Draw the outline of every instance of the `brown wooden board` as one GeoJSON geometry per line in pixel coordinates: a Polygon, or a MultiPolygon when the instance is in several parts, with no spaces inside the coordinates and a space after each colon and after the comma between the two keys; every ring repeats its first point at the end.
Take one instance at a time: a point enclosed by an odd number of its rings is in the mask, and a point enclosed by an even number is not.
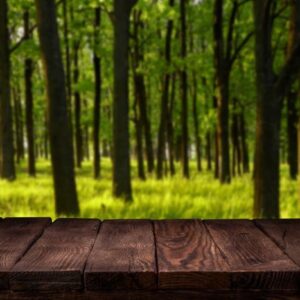
{"type": "Polygon", "coordinates": [[[145,220],[116,220],[114,221],[105,221],[102,225],[93,249],[91,254],[88,259],[85,271],[85,282],[87,290],[97,290],[104,289],[108,290],[133,289],[152,289],[156,287],[156,275],[155,248],[152,222],[145,220]]]}
{"type": "Polygon", "coordinates": [[[51,218],[6,218],[0,222],[0,290],[7,289],[8,287],[8,273],[11,269],[16,263],[24,254],[28,249],[39,237],[42,233],[45,227],[51,223],[51,218]]]}
{"type": "Polygon", "coordinates": [[[242,291],[230,290],[226,291],[214,290],[148,290],[135,290],[129,291],[125,290],[111,291],[102,290],[100,291],[69,291],[53,292],[49,291],[47,292],[37,291],[15,292],[8,291],[0,292],[0,299],[3,300],[300,300],[300,294],[296,292],[292,292],[282,291],[278,292],[270,291],[272,292],[264,291],[242,291]]]}
{"type": "Polygon", "coordinates": [[[83,270],[88,256],[94,243],[100,224],[100,220],[86,219],[58,219],[52,225],[47,228],[42,236],[19,262],[15,265],[10,274],[10,285],[12,290],[75,290],[83,288],[82,279],[83,270]]]}
{"type": "Polygon", "coordinates": [[[159,288],[164,289],[228,289],[230,284],[228,275],[229,267],[222,254],[216,246],[207,231],[204,225],[196,220],[170,220],[168,221],[155,221],[155,232],[157,247],[158,277],[158,282],[159,288]]]}
{"type": "Polygon", "coordinates": [[[267,235],[299,266],[300,266],[300,219],[283,219],[279,220],[255,220],[255,224],[267,235]]]}
{"type": "Polygon", "coordinates": [[[277,245],[260,230],[255,225],[252,221],[246,220],[217,220],[215,221],[205,221],[206,226],[215,242],[226,257],[231,269],[234,273],[232,276],[232,284],[231,288],[236,289],[282,290],[283,289],[299,289],[299,274],[300,268],[290,260],[277,245]]]}

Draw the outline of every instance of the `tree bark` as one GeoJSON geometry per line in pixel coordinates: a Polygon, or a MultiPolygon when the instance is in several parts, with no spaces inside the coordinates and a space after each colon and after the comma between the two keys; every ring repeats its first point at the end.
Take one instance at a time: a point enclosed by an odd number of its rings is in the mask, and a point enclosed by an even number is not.
{"type": "Polygon", "coordinates": [[[95,87],[94,102],[94,108],[93,131],[93,137],[94,171],[94,178],[96,179],[100,177],[101,169],[100,142],[99,136],[100,134],[100,130],[101,108],[101,88],[102,84],[101,71],[101,59],[97,52],[99,45],[99,37],[98,39],[101,23],[101,8],[97,7],[95,10],[94,34],[94,43],[95,41],[93,58],[94,68],[95,87]]]}
{"type": "Polygon", "coordinates": [[[195,139],[196,155],[197,167],[197,171],[200,172],[202,171],[202,162],[201,143],[201,139],[199,131],[199,124],[197,100],[197,84],[196,75],[194,71],[193,73],[193,111],[194,131],[195,139]]]}
{"type": "Polygon", "coordinates": [[[37,11],[37,18],[38,30],[44,69],[46,79],[49,125],[49,130],[51,157],[54,181],[55,199],[55,207],[57,215],[77,215],[79,211],[74,174],[73,153],[70,125],[68,118],[67,101],[65,86],[65,77],[60,47],[56,17],[55,4],[54,0],[36,0],[35,3],[37,11]]]}
{"type": "Polygon", "coordinates": [[[129,32],[129,23],[130,13],[132,8],[136,2],[136,0],[130,0],[126,1],[122,0],[114,0],[114,83],[113,117],[113,195],[116,197],[120,197],[127,201],[132,200],[131,178],[130,169],[130,153],[129,130],[129,102],[128,79],[129,32]]]}
{"type": "MultiPolygon", "coordinates": [[[[188,123],[188,102],[187,87],[188,81],[187,83],[188,78],[187,73],[185,65],[180,72],[181,86],[181,94],[182,92],[181,99],[182,103],[181,112],[181,120],[182,142],[182,167],[183,177],[189,178],[189,156],[188,151],[189,143],[188,136],[189,138],[188,123]]],[[[180,12],[181,34],[181,57],[183,61],[186,59],[187,54],[186,21],[186,0],[180,0],[180,12]]]]}
{"type": "Polygon", "coordinates": [[[0,177],[4,179],[10,180],[14,180],[16,176],[15,170],[14,157],[13,134],[12,113],[11,102],[10,79],[10,64],[9,43],[8,20],[8,9],[6,0],[0,0],[0,58],[1,56],[0,63],[0,177]]]}
{"type": "Polygon", "coordinates": [[[287,128],[288,150],[288,160],[290,177],[293,181],[297,179],[298,171],[298,159],[297,155],[298,151],[297,134],[297,125],[299,121],[299,118],[296,106],[297,97],[297,93],[290,91],[290,92],[287,97],[287,128]]]}
{"type": "Polygon", "coordinates": [[[229,183],[230,179],[229,134],[229,69],[228,62],[225,56],[224,51],[223,22],[223,0],[215,0],[214,13],[214,43],[215,47],[214,49],[216,76],[216,89],[217,111],[217,133],[220,168],[218,176],[222,184],[223,183],[229,183]]]}
{"type": "Polygon", "coordinates": [[[249,152],[247,143],[246,124],[245,120],[244,111],[242,110],[239,115],[239,124],[241,139],[242,156],[243,172],[244,173],[249,173],[250,169],[249,162],[249,152]]]}
{"type": "MultiPolygon", "coordinates": [[[[24,72],[25,84],[25,92],[26,124],[27,141],[28,151],[28,173],[31,177],[36,175],[35,161],[34,132],[33,106],[32,82],[33,62],[31,58],[27,57],[25,60],[25,68],[24,72]]],[[[31,37],[30,32],[30,25],[29,12],[25,10],[24,15],[24,39],[28,41],[31,37]]]]}
{"type": "MultiPolygon", "coordinates": [[[[75,88],[74,95],[74,99],[75,121],[75,132],[76,154],[76,164],[78,168],[81,168],[81,166],[83,159],[83,136],[82,132],[81,115],[81,97],[80,92],[76,89],[75,88]]],[[[79,42],[77,41],[78,42],[74,42],[74,63],[73,80],[75,85],[77,85],[79,81],[80,72],[79,71],[79,42]]]]}
{"type": "MultiPolygon", "coordinates": [[[[157,156],[156,175],[157,179],[161,179],[163,176],[163,164],[165,155],[166,133],[167,124],[166,123],[168,111],[169,94],[170,74],[168,70],[164,75],[163,82],[163,86],[161,102],[160,121],[158,136],[157,156]]],[[[171,63],[171,47],[173,27],[173,20],[169,19],[167,23],[167,29],[165,43],[165,52],[164,52],[166,67],[169,67],[171,63]]],[[[174,8],[174,0],[169,0],[169,6],[174,8]]]]}
{"type": "Polygon", "coordinates": [[[273,19],[273,3],[267,0],[254,0],[254,7],[255,33],[256,78],[257,100],[256,138],[255,155],[254,178],[254,218],[279,218],[279,167],[280,159],[279,155],[280,139],[280,129],[281,111],[283,100],[293,81],[300,68],[300,62],[299,58],[300,52],[300,3],[295,1],[293,8],[295,11],[295,22],[297,29],[297,36],[295,40],[294,46],[279,74],[274,74],[273,67],[272,42],[271,43],[273,19]]]}
{"type": "Polygon", "coordinates": [[[168,111],[167,132],[168,149],[169,159],[169,164],[170,172],[171,176],[174,176],[176,172],[175,167],[174,158],[175,154],[174,147],[174,135],[173,116],[174,104],[175,100],[176,86],[176,73],[173,73],[172,78],[171,90],[170,101],[168,111]]]}
{"type": "MultiPolygon", "coordinates": [[[[69,21],[68,10],[69,6],[68,5],[67,0],[62,0],[63,8],[63,33],[65,48],[65,62],[66,70],[65,74],[66,78],[67,98],[67,104],[68,114],[70,126],[72,145],[73,148],[74,146],[73,136],[72,105],[72,89],[71,68],[71,54],[69,36],[69,21]]],[[[73,155],[72,159],[75,163],[74,153],[74,149],[73,151],[73,155]]]]}

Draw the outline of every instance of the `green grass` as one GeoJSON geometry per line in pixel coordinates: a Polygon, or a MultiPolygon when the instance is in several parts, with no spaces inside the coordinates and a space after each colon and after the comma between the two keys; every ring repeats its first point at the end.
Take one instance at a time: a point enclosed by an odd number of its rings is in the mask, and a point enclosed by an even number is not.
{"type": "MultiPolygon", "coordinates": [[[[102,164],[102,177],[99,181],[92,178],[92,169],[90,161],[83,164],[83,168],[77,172],[77,187],[80,201],[81,217],[94,217],[102,219],[129,218],[150,218],[154,219],[169,218],[252,218],[253,189],[251,175],[247,175],[234,179],[232,184],[223,186],[216,181],[211,173],[205,172],[198,175],[192,162],[191,180],[183,180],[179,174],[172,178],[167,178],[161,181],[150,178],[145,182],[136,179],[135,167],[133,167],[133,183],[134,203],[126,204],[119,200],[113,198],[111,194],[111,165],[109,160],[104,160],[102,164]]],[[[13,182],[0,181],[0,216],[4,217],[11,216],[49,216],[55,219],[53,192],[50,163],[45,161],[39,161],[37,167],[38,172],[36,178],[29,178],[26,172],[25,162],[18,167],[18,179],[13,182]]],[[[287,166],[282,166],[281,193],[281,217],[288,218],[295,218],[300,217],[299,197],[297,183],[289,180],[287,166]]]]}

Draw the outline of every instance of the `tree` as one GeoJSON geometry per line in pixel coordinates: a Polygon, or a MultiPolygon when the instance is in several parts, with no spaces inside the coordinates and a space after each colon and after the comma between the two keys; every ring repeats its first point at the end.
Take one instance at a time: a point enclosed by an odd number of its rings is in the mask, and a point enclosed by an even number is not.
{"type": "Polygon", "coordinates": [[[249,33],[233,51],[233,44],[234,28],[237,14],[240,4],[237,0],[234,0],[229,21],[226,43],[224,42],[223,5],[224,0],[215,0],[214,9],[214,55],[216,78],[217,121],[217,134],[219,158],[220,167],[218,175],[221,183],[229,183],[231,179],[230,176],[230,160],[229,137],[229,98],[230,76],[233,65],[236,59],[243,48],[251,37],[253,33],[249,33]]]}
{"type": "Polygon", "coordinates": [[[272,34],[274,14],[273,14],[275,2],[267,0],[254,0],[253,5],[255,28],[255,46],[256,68],[257,111],[256,128],[255,163],[254,164],[254,217],[259,218],[279,218],[279,144],[281,113],[283,100],[293,81],[295,76],[298,72],[300,67],[300,5],[299,1],[293,1],[292,10],[295,10],[295,23],[297,35],[295,39],[294,46],[287,59],[277,75],[274,71],[274,58],[272,48],[272,34]]]}
{"type": "MultiPolygon", "coordinates": [[[[169,87],[170,83],[171,75],[167,70],[164,75],[163,82],[163,86],[161,98],[160,121],[159,125],[157,153],[157,158],[156,175],[157,179],[161,179],[163,176],[163,164],[165,153],[166,136],[167,120],[168,113],[169,91],[169,87]]],[[[167,23],[167,30],[165,39],[165,50],[164,54],[167,67],[169,67],[171,63],[171,45],[172,39],[173,23],[174,25],[173,19],[169,19],[167,23]]],[[[169,6],[172,7],[174,6],[174,0],[169,0],[169,6]]]]}
{"type": "Polygon", "coordinates": [[[120,197],[127,201],[132,200],[130,165],[130,154],[129,131],[129,104],[128,75],[129,33],[130,15],[131,11],[137,0],[130,0],[126,1],[122,0],[114,0],[114,83],[113,117],[113,193],[115,197],[120,197]]]}
{"type": "Polygon", "coordinates": [[[37,13],[37,20],[39,37],[43,63],[46,80],[49,127],[49,131],[51,158],[53,172],[55,196],[56,214],[79,214],[79,209],[74,174],[73,151],[70,130],[70,124],[68,119],[67,100],[65,86],[65,77],[62,60],[57,27],[55,3],[54,0],[36,0],[35,2],[37,13]]]}
{"type": "MultiPolygon", "coordinates": [[[[182,108],[181,109],[181,120],[182,142],[182,148],[181,155],[183,176],[186,178],[189,178],[189,158],[188,151],[189,143],[188,136],[189,138],[188,123],[188,102],[187,87],[188,81],[186,67],[185,65],[180,71],[181,93],[182,108]]],[[[187,54],[186,21],[186,0],[180,0],[180,16],[181,34],[180,39],[181,37],[181,57],[183,61],[186,59],[187,54]]]]}
{"type": "Polygon", "coordinates": [[[100,176],[101,165],[100,156],[100,142],[99,138],[100,128],[100,121],[101,91],[102,82],[101,73],[101,59],[98,54],[99,42],[99,31],[101,23],[101,8],[96,6],[95,10],[94,33],[94,52],[93,57],[94,71],[95,81],[94,108],[93,131],[94,162],[94,178],[99,178],[100,176]]]}
{"type": "Polygon", "coordinates": [[[0,128],[0,177],[6,179],[10,180],[14,180],[16,176],[15,172],[14,157],[13,134],[11,101],[10,78],[10,62],[9,43],[8,20],[8,8],[6,0],[0,0],[0,59],[0,128]]]}
{"type": "MultiPolygon", "coordinates": [[[[34,130],[33,107],[33,103],[32,84],[33,62],[30,57],[26,57],[25,62],[24,79],[25,77],[25,89],[26,125],[27,140],[28,150],[28,172],[30,176],[35,176],[36,172],[35,163],[35,157],[34,134],[34,130]]],[[[29,12],[27,9],[24,13],[24,40],[28,40],[31,38],[30,27],[30,23],[29,12]]]]}

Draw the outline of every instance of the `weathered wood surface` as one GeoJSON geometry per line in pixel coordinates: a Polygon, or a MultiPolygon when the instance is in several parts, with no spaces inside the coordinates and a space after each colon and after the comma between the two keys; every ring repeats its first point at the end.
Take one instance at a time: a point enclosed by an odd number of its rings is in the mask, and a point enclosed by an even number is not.
{"type": "Polygon", "coordinates": [[[254,223],[248,220],[233,220],[229,221],[204,221],[212,237],[219,248],[225,256],[233,273],[232,278],[232,288],[237,289],[271,289],[275,290],[288,289],[297,289],[299,286],[299,276],[300,268],[284,254],[282,250],[277,247],[275,243],[271,240],[261,231],[256,227],[254,223]]]}
{"type": "Polygon", "coordinates": [[[82,277],[83,272],[86,261],[94,243],[100,223],[98,220],[66,219],[59,219],[47,228],[42,236],[32,247],[26,254],[15,266],[10,273],[10,286],[12,290],[43,290],[64,289],[77,290],[83,288],[82,277]]]}
{"type": "Polygon", "coordinates": [[[114,220],[101,222],[94,219],[59,219],[52,223],[50,219],[17,218],[0,220],[0,299],[165,299],[300,299],[300,220],[280,220],[276,221],[258,220],[253,221],[245,220],[163,220],[159,221],[143,220],[114,220]]]}
{"type": "Polygon", "coordinates": [[[229,282],[226,273],[230,271],[228,264],[218,248],[211,238],[204,225],[196,220],[176,220],[174,221],[159,221],[155,222],[155,232],[157,244],[158,278],[159,287],[163,289],[208,289],[212,288],[219,289],[224,289],[229,288],[229,282]]]}
{"type": "Polygon", "coordinates": [[[135,220],[130,221],[122,220],[119,221],[105,221],[102,225],[101,229],[92,252],[88,259],[85,271],[85,278],[86,288],[89,290],[110,289],[114,290],[123,289],[152,289],[156,288],[156,274],[155,249],[154,238],[151,221],[135,220]]]}
{"type": "Polygon", "coordinates": [[[281,220],[255,220],[256,225],[280,247],[283,251],[285,253],[300,267],[300,219],[283,219],[281,220]]]}
{"type": "Polygon", "coordinates": [[[22,218],[16,219],[12,218],[8,218],[0,221],[0,290],[8,288],[8,279],[9,273],[16,263],[24,254],[27,250],[39,237],[42,233],[45,227],[51,223],[51,218],[22,218]]]}

